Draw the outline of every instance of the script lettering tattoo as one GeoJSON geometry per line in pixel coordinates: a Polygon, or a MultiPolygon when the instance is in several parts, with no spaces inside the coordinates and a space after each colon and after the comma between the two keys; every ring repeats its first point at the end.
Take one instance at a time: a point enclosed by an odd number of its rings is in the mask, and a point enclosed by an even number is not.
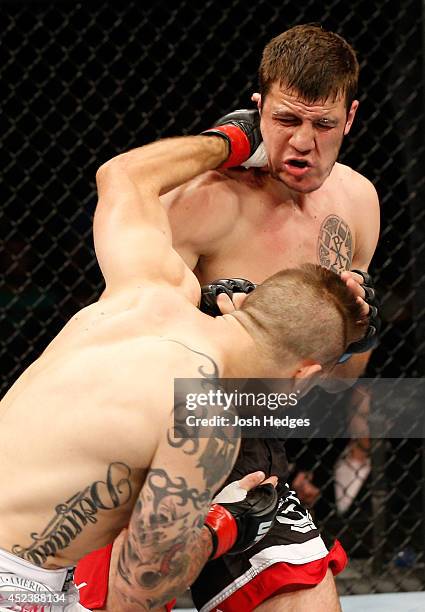
{"type": "Polygon", "coordinates": [[[132,488],[130,478],[131,470],[126,464],[119,462],[114,462],[109,465],[105,481],[96,481],[83,490],[76,493],[64,503],[57,505],[55,509],[55,515],[44,530],[40,533],[31,533],[32,544],[26,548],[17,544],[13,546],[12,552],[16,555],[31,562],[36,565],[41,566],[49,556],[55,556],[59,550],[65,549],[83,530],[88,523],[97,523],[97,514],[99,510],[112,510],[126,504],[132,496],[132,488]]]}
{"type": "Polygon", "coordinates": [[[321,226],[318,239],[317,250],[317,255],[320,265],[329,269],[339,274],[345,270],[349,270],[351,266],[353,254],[352,236],[351,231],[348,225],[343,219],[333,214],[326,217],[321,226]]]}
{"type": "MultiPolygon", "coordinates": [[[[210,504],[213,490],[229,473],[234,461],[238,447],[238,436],[226,437],[220,427],[209,427],[210,438],[206,439],[181,439],[185,426],[182,419],[166,433],[170,452],[167,458],[168,471],[156,467],[150,469],[134,509],[127,534],[123,542],[117,566],[117,575],[122,581],[116,585],[120,597],[143,610],[155,610],[173,598],[176,591],[191,584],[208,558],[211,551],[211,538],[207,529],[202,527],[210,504]],[[172,457],[176,456],[176,465],[182,465],[179,453],[186,454],[187,472],[179,474],[177,468],[173,471],[172,457]],[[192,472],[194,478],[185,477],[192,472]]],[[[188,350],[198,355],[203,362],[197,369],[207,386],[216,389],[219,370],[213,358],[183,345],[188,350]]]]}

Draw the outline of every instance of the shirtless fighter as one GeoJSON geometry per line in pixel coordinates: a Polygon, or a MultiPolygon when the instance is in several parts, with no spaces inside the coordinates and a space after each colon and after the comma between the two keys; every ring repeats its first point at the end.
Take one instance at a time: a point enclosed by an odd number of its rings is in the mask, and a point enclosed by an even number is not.
{"type": "MultiPolygon", "coordinates": [[[[359,67],[354,51],[341,37],[311,25],[295,26],[271,41],[265,48],[260,67],[260,93],[257,97],[261,123],[257,111],[241,111],[224,117],[210,133],[225,136],[243,129],[239,147],[247,146],[244,130],[260,145],[246,166],[258,165],[262,168],[236,168],[205,173],[162,197],[169,214],[174,246],[204,286],[204,311],[217,315],[216,301],[230,312],[233,307],[228,297],[234,291],[243,292],[252,287],[251,283],[213,280],[240,277],[259,283],[280,269],[296,266],[305,261],[316,262],[340,274],[352,292],[373,304],[373,290],[363,283],[362,276],[348,271],[354,269],[367,270],[377,243],[379,228],[379,205],[374,187],[365,177],[336,161],[344,137],[350,130],[359,103],[355,100],[359,67]]],[[[231,612],[258,610],[333,612],[340,609],[332,575],[344,567],[346,556],[338,542],[328,551],[308,513],[285,485],[288,468],[282,441],[272,440],[242,440],[242,450],[230,480],[260,468],[267,474],[279,474],[282,503],[274,528],[255,549],[237,557],[228,555],[207,565],[191,591],[198,609],[231,612]]],[[[364,355],[355,352],[370,349],[378,319],[373,305],[368,338],[350,349],[354,356],[334,370],[337,377],[357,378],[365,363],[364,355]]],[[[80,579],[99,586],[94,560],[87,562],[96,578],[88,580],[87,567],[81,566],[80,579]]],[[[105,569],[99,552],[99,567],[105,569]]],[[[106,573],[110,554],[106,551],[106,573]]],[[[237,165],[230,158],[226,166],[237,165]]]]}
{"type": "MultiPolygon", "coordinates": [[[[258,134],[267,155],[265,163],[258,149],[256,163],[267,167],[209,172],[175,190],[162,199],[169,212],[175,248],[195,272],[208,295],[208,284],[213,295],[221,291],[221,306],[226,308],[226,283],[213,280],[238,276],[258,284],[278,269],[291,267],[305,261],[316,262],[339,273],[354,293],[366,298],[371,305],[371,326],[368,338],[350,349],[354,356],[335,369],[335,377],[356,378],[365,366],[365,356],[356,352],[371,349],[374,330],[380,326],[376,316],[373,288],[361,288],[362,276],[348,271],[354,269],[366,272],[376,247],[379,231],[379,205],[375,189],[367,179],[348,167],[336,162],[343,139],[350,131],[358,106],[356,95],[359,67],[354,51],[342,37],[313,25],[299,25],[270,40],[264,50],[259,71],[260,95],[256,96],[261,130],[258,134]]],[[[240,455],[230,478],[235,478],[249,471],[254,464],[268,474],[278,474],[283,495],[281,508],[274,526],[265,539],[253,549],[238,557],[225,556],[207,565],[191,590],[196,607],[204,612],[215,610],[230,612],[257,610],[263,612],[334,612],[340,610],[333,577],[344,565],[344,553],[339,543],[326,548],[308,513],[285,487],[288,467],[282,442],[274,440],[243,440],[240,455]]],[[[255,111],[235,113],[255,131],[258,118],[255,111]]],[[[237,118],[232,114],[219,120],[216,130],[227,131],[237,118]]]]}
{"type": "MultiPolygon", "coordinates": [[[[272,519],[277,509],[277,495],[271,485],[258,487],[245,498],[238,486],[238,498],[222,496],[209,511],[211,499],[232,468],[239,442],[212,426],[209,439],[190,440],[190,450],[172,435],[173,382],[175,377],[268,377],[305,378],[331,369],[348,344],[364,335],[360,301],[355,301],[338,276],[317,266],[279,272],[256,289],[239,311],[214,319],[197,309],[201,294],[199,282],[172,246],[169,221],[158,195],[220,165],[227,157],[240,164],[251,152],[240,152],[231,138],[197,136],[161,141],[113,158],[97,174],[99,198],[94,225],[96,254],[107,285],[102,299],[77,313],[12,387],[0,403],[0,420],[2,433],[0,551],[0,595],[18,611],[24,603],[59,603],[71,594],[69,569],[86,553],[112,542],[124,526],[129,525],[122,542],[113,594],[112,610],[126,612],[159,608],[191,583],[207,559],[216,557],[236,545],[240,551],[259,538],[257,511],[272,519]],[[312,320],[317,308],[321,329],[313,330],[312,320]],[[322,332],[330,340],[325,347],[321,341],[322,332]]],[[[248,489],[265,478],[255,474],[241,485],[248,489]]],[[[84,609],[76,602],[68,610],[84,609]]]]}

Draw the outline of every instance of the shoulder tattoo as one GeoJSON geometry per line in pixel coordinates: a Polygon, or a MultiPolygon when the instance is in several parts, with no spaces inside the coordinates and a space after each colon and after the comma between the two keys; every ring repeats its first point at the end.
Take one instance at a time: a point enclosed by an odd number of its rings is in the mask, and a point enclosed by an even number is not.
{"type": "Polygon", "coordinates": [[[352,234],[349,226],[342,218],[335,214],[331,214],[326,217],[321,226],[317,244],[317,258],[321,266],[325,267],[339,274],[345,270],[350,270],[353,256],[352,234]]]}

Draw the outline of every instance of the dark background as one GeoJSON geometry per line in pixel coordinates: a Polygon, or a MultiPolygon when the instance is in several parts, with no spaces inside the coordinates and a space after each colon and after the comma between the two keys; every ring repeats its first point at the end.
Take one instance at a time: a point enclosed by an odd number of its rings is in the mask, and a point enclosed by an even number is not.
{"type": "MultiPolygon", "coordinates": [[[[343,147],[341,160],[367,176],[377,187],[382,206],[382,234],[372,267],[381,293],[384,325],[380,343],[368,366],[369,377],[425,376],[424,160],[423,21],[420,1],[364,0],[293,3],[260,0],[254,4],[235,0],[224,8],[211,1],[198,4],[157,1],[151,7],[140,1],[116,2],[0,2],[2,131],[1,168],[2,275],[0,279],[2,386],[4,392],[75,311],[98,297],[103,284],[94,255],[90,226],[96,202],[94,176],[99,165],[119,152],[164,136],[199,133],[225,112],[250,105],[250,94],[257,89],[257,69],[262,49],[269,39],[294,24],[314,21],[343,35],[357,50],[361,65],[360,108],[353,128],[343,147]]],[[[322,441],[308,447],[309,463],[313,463],[323,494],[316,511],[325,531],[337,532],[354,557],[367,558],[377,572],[394,567],[394,555],[409,545],[417,555],[412,567],[406,569],[396,588],[409,588],[406,575],[420,577],[424,586],[425,512],[424,474],[425,450],[422,441],[393,440],[374,449],[374,472],[354,508],[342,523],[336,516],[332,500],[332,465],[341,447],[322,441]],[[381,502],[375,494],[383,489],[386,503],[381,502]]],[[[301,465],[305,449],[293,449],[292,461],[301,465]]],[[[380,590],[377,580],[369,589],[380,590]]]]}

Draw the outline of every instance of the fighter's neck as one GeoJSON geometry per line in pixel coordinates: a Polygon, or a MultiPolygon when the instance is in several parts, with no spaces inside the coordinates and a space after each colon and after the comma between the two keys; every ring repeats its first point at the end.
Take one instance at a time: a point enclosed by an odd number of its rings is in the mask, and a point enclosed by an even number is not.
{"type": "Polygon", "coordinates": [[[236,316],[230,314],[215,318],[214,323],[215,329],[214,336],[214,340],[221,350],[222,357],[222,369],[221,376],[224,378],[253,378],[270,377],[272,374],[270,370],[270,362],[262,353],[256,344],[255,340],[236,316]]]}
{"type": "Polygon", "coordinates": [[[304,193],[290,189],[285,184],[271,176],[270,181],[271,188],[276,193],[277,199],[276,201],[281,205],[301,210],[306,210],[312,207],[317,199],[317,191],[304,193]]]}
{"type": "Polygon", "coordinates": [[[316,196],[311,193],[301,193],[290,189],[281,181],[277,178],[273,177],[269,172],[263,172],[257,180],[262,183],[260,185],[269,195],[268,204],[277,208],[292,208],[302,210],[307,208],[312,205],[316,196]]]}
{"type": "Polygon", "coordinates": [[[301,210],[308,207],[314,202],[316,195],[312,193],[302,193],[289,189],[282,181],[277,178],[273,177],[267,169],[252,168],[245,170],[237,168],[228,170],[224,173],[235,181],[243,184],[247,184],[256,189],[262,190],[263,194],[267,193],[269,197],[267,201],[269,206],[275,206],[276,208],[287,207],[296,208],[301,210]]]}

